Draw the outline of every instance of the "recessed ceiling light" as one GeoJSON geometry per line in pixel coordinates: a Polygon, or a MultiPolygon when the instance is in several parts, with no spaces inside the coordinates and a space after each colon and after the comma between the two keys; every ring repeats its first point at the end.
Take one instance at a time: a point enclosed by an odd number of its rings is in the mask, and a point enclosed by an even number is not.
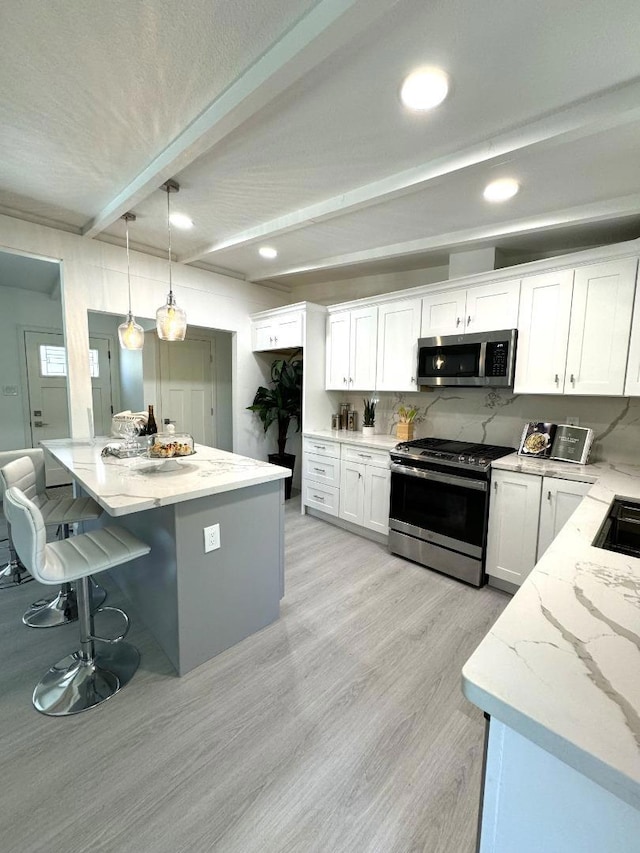
{"type": "Polygon", "coordinates": [[[181,213],[171,213],[170,220],[171,224],[180,229],[188,229],[192,228],[194,223],[192,219],[186,215],[181,213]]]}
{"type": "Polygon", "coordinates": [[[442,70],[435,67],[423,67],[413,72],[405,79],[401,89],[401,98],[404,105],[413,110],[422,111],[431,109],[437,106],[446,98],[449,88],[449,76],[442,70]]]}
{"type": "Polygon", "coordinates": [[[277,257],[278,253],[276,249],[272,247],[264,246],[259,248],[259,252],[260,256],[266,259],[274,259],[277,257]]]}
{"type": "Polygon", "coordinates": [[[514,179],[510,178],[506,178],[493,181],[485,187],[483,195],[486,200],[492,202],[501,202],[509,199],[516,195],[519,190],[519,183],[514,179]]]}

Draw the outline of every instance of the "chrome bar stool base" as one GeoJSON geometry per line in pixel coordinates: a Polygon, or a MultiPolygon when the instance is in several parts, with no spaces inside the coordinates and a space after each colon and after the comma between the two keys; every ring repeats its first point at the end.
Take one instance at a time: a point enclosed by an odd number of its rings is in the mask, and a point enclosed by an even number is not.
{"type": "Polygon", "coordinates": [[[0,582],[7,581],[11,581],[17,585],[18,585],[29,576],[29,575],[25,567],[18,560],[10,560],[0,571],[0,582]]]}
{"type": "MultiPolygon", "coordinates": [[[[50,628],[75,622],[78,617],[76,594],[70,584],[62,584],[58,595],[52,599],[42,599],[34,602],[24,614],[22,618],[23,623],[29,627],[36,628],[50,628]]],[[[92,580],[91,585],[91,594],[92,610],[96,609],[105,601],[107,594],[105,589],[92,580]]]]}
{"type": "Polygon", "coordinates": [[[94,659],[84,660],[79,650],[70,654],[54,665],[37,685],[33,694],[33,705],[40,713],[51,716],[67,716],[87,710],[110,698],[129,682],[138,668],[140,657],[138,650],[129,643],[121,642],[113,644],[103,643],[96,640],[94,659]]]}

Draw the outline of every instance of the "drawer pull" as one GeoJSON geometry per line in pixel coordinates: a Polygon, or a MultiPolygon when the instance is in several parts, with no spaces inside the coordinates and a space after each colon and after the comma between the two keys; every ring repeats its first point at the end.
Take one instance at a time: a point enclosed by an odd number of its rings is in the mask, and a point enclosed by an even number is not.
{"type": "Polygon", "coordinates": [[[325,450],[327,448],[323,445],[319,445],[315,444],[313,446],[317,449],[321,450],[325,450]]]}
{"type": "Polygon", "coordinates": [[[326,470],[324,469],[317,468],[313,468],[313,471],[317,473],[324,474],[326,474],[326,470]]]}
{"type": "Polygon", "coordinates": [[[359,453],[358,455],[362,458],[368,459],[372,458],[370,454],[359,453]]]}
{"type": "Polygon", "coordinates": [[[323,496],[319,496],[314,494],[313,497],[316,500],[323,502],[325,501],[325,497],[323,496]]]}

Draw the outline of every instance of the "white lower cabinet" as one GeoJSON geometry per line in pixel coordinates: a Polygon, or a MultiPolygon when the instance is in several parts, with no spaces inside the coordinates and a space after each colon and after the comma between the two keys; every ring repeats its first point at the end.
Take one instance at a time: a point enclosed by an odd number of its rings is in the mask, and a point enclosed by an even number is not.
{"type": "Polygon", "coordinates": [[[339,513],[340,517],[355,524],[363,525],[364,487],[365,465],[361,463],[348,462],[342,461],[341,466],[340,491],[340,504],[339,513]]]}
{"type": "Polygon", "coordinates": [[[363,525],[369,529],[376,531],[384,535],[388,535],[389,523],[390,481],[390,470],[369,466],[365,466],[363,525]]]}
{"type": "Polygon", "coordinates": [[[489,576],[520,586],[527,576],[555,538],[591,487],[590,483],[498,470],[493,470],[492,481],[487,546],[486,571],[489,576]]]}
{"type": "Polygon", "coordinates": [[[389,453],[344,445],[341,465],[340,494],[340,517],[350,522],[385,535],[388,535],[390,485],[389,453]]]}

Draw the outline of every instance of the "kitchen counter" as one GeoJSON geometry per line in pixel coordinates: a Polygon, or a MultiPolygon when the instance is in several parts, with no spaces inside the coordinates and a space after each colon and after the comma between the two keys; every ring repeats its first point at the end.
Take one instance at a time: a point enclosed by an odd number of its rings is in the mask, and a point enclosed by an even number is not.
{"type": "Polygon", "coordinates": [[[343,430],[310,430],[304,429],[304,436],[327,440],[333,440],[342,443],[389,450],[393,449],[399,442],[398,437],[383,434],[368,436],[363,436],[362,432],[343,430]]]}
{"type": "Polygon", "coordinates": [[[512,454],[493,463],[493,468],[593,482],[592,488],[463,668],[463,690],[468,699],[499,721],[631,805],[640,810],[640,560],[591,546],[616,496],[640,501],[640,466],[601,463],[585,466],[526,458],[512,454]]]}
{"type": "Polygon", "coordinates": [[[93,497],[106,511],[94,526],[112,524],[114,520],[151,546],[150,554],[108,571],[128,599],[134,619],[142,619],[181,676],[277,619],[284,590],[284,478],[291,475],[288,469],[197,444],[195,455],[175,460],[100,456],[107,438],[90,443],[62,439],[42,442],[43,447],[72,475],[81,489],[93,497]],[[218,547],[205,552],[205,529],[218,524],[218,547]]]}
{"type": "Polygon", "coordinates": [[[98,438],[93,443],[63,439],[43,441],[42,446],[75,478],[81,483],[83,489],[92,497],[112,516],[119,516],[206,496],[286,478],[291,474],[290,470],[264,462],[202,445],[195,445],[196,455],[169,461],[176,466],[166,468],[167,460],[136,457],[122,459],[112,456],[101,457],[101,452],[105,445],[118,442],[114,439],[98,438]]]}

